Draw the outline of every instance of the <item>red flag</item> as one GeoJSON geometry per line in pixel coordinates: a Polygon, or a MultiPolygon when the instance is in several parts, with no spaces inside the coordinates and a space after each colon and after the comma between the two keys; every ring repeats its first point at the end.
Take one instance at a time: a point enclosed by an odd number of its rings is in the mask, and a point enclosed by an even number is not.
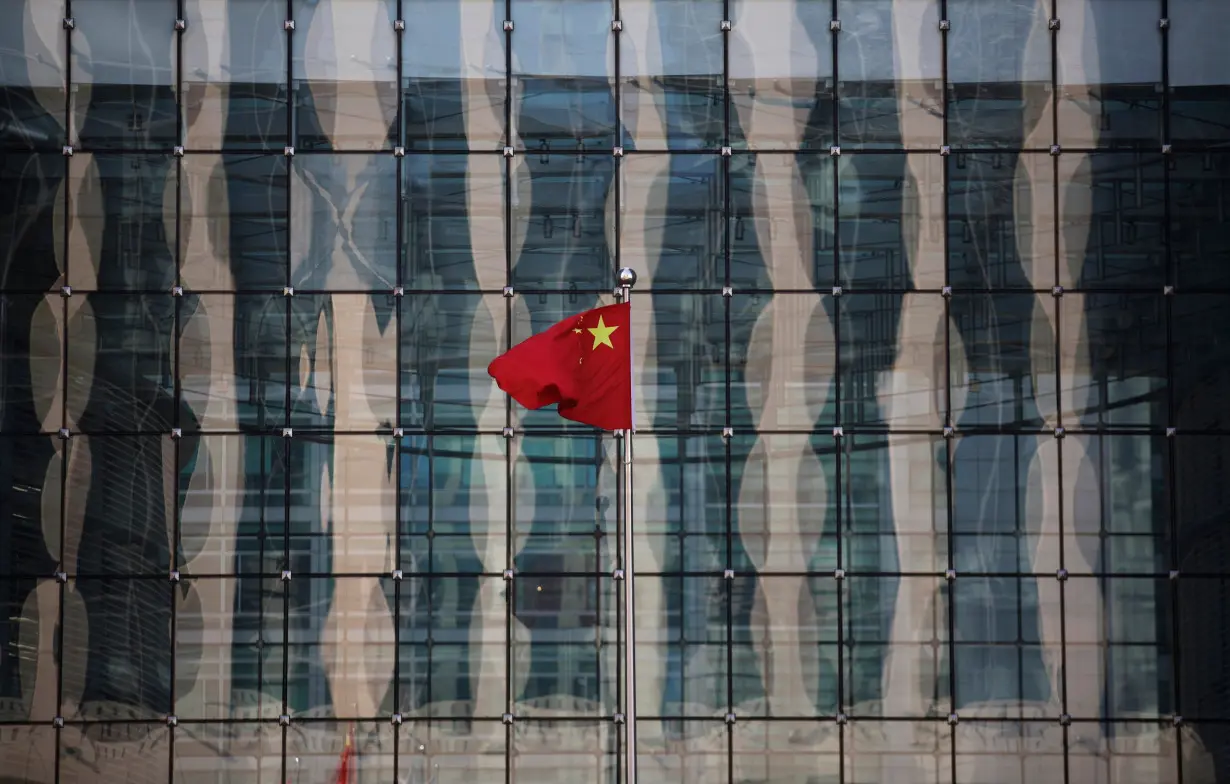
{"type": "Polygon", "coordinates": [[[501,389],[526,408],[537,409],[555,403],[561,417],[608,430],[632,428],[632,409],[630,307],[626,302],[591,310],[566,319],[518,344],[490,363],[488,370],[501,389]]]}
{"type": "Polygon", "coordinates": [[[345,741],[336,778],[336,784],[351,784],[350,770],[352,766],[354,729],[352,725],[348,731],[345,741]]]}

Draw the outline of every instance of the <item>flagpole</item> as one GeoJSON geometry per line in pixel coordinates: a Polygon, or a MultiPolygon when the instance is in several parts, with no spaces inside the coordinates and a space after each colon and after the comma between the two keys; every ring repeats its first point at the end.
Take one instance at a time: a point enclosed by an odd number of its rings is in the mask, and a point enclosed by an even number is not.
{"type": "MultiPolygon", "coordinates": [[[[633,554],[634,547],[632,502],[633,498],[633,435],[635,428],[635,373],[631,356],[629,362],[633,383],[629,386],[632,412],[632,426],[623,433],[623,552],[622,567],[624,574],[624,619],[625,749],[625,784],[637,784],[637,746],[636,657],[634,627],[634,606],[635,602],[633,554]]],[[[630,305],[631,291],[637,280],[636,271],[626,267],[619,269],[619,282],[622,289],[624,302],[630,305]]],[[[629,352],[632,352],[631,327],[629,323],[629,352]]]]}

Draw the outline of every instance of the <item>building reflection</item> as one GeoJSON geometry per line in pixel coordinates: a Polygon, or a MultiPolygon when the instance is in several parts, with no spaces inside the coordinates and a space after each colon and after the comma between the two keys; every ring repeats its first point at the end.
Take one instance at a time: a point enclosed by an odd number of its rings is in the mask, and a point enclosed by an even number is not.
{"type": "Polygon", "coordinates": [[[188,0],[181,35],[173,2],[74,4],[71,32],[62,2],[12,2],[0,41],[0,259],[0,543],[2,755],[18,780],[320,781],[331,773],[353,724],[360,781],[619,780],[620,653],[617,441],[539,413],[511,410],[484,372],[490,356],[567,314],[609,301],[617,267],[637,267],[637,630],[642,780],[769,780],[1217,782],[1225,773],[1222,651],[1206,632],[1223,622],[1219,523],[1226,101],[1209,64],[1224,14],[1207,0],[1170,0],[1164,34],[1157,2],[1083,0],[1055,11],[1037,4],[907,0],[836,4],[797,0],[731,4],[729,12],[708,0],[627,0],[615,36],[609,3],[465,0],[294,0],[288,37],[285,5],[264,0],[188,0]]]}

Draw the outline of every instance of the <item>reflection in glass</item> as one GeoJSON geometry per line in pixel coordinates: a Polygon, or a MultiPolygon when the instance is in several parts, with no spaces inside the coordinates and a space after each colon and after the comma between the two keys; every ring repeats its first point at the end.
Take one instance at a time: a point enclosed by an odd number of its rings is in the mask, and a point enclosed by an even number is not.
{"type": "Polygon", "coordinates": [[[14,0],[6,5],[6,24],[0,34],[0,112],[6,119],[0,130],[0,144],[7,148],[54,150],[65,141],[64,63],[65,49],[62,37],[62,21],[65,16],[65,0],[14,0]]]}
{"type": "Polygon", "coordinates": [[[182,36],[182,88],[180,110],[188,149],[237,149],[279,150],[287,143],[287,97],[286,38],[282,31],[285,14],[285,0],[184,0],[186,28],[182,36]]]}
{"type": "Polygon", "coordinates": [[[614,56],[610,29],[611,9],[608,0],[574,0],[562,6],[550,0],[511,0],[511,10],[517,26],[512,48],[513,103],[511,110],[518,144],[526,149],[582,154],[587,150],[608,154],[615,145],[614,56]]]}
{"type": "Polygon", "coordinates": [[[96,149],[168,149],[177,143],[176,64],[175,28],[176,6],[159,2],[114,3],[89,1],[73,9],[74,29],[68,36],[72,81],[82,89],[71,91],[71,111],[70,144],[96,149]]]}
{"type": "Polygon", "coordinates": [[[671,149],[714,149],[724,140],[723,115],[723,41],[719,25],[722,14],[721,5],[710,0],[631,0],[620,5],[620,14],[626,33],[620,40],[619,74],[623,116],[619,118],[625,147],[640,150],[671,149]]]}
{"type": "Polygon", "coordinates": [[[407,147],[411,149],[456,149],[489,150],[504,146],[505,106],[505,36],[502,31],[503,5],[491,0],[402,0],[402,17],[413,21],[402,35],[402,108],[405,118],[407,147]]]}
{"type": "Polygon", "coordinates": [[[952,0],[946,8],[952,31],[947,36],[947,75],[950,83],[947,113],[949,143],[955,146],[1011,148],[1020,149],[1028,140],[1036,142],[1028,146],[1045,146],[1051,142],[1049,128],[1040,144],[1030,138],[1036,128],[1040,128],[1050,100],[1051,66],[1050,36],[1047,25],[1048,14],[1044,4],[1033,0],[1004,3],[997,0],[952,0]]]}
{"type": "Polygon", "coordinates": [[[294,100],[300,145],[306,149],[375,150],[391,147],[396,137],[397,91],[397,46],[392,23],[397,14],[394,0],[292,0],[291,9],[295,24],[291,75],[295,82],[294,100]]]}

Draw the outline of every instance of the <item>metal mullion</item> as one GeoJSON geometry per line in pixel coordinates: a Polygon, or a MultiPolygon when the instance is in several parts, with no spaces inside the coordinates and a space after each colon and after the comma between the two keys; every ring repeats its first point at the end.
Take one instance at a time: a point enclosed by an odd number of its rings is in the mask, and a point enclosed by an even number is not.
{"type": "MultiPolygon", "coordinates": [[[[1177,438],[1166,438],[1166,472],[1169,545],[1168,552],[1170,579],[1171,688],[1172,712],[1177,718],[1183,715],[1182,690],[1181,597],[1182,574],[1178,542],[1179,528],[1179,509],[1177,487],[1177,465],[1180,448],[1177,438]]],[[[1168,436],[1177,425],[1177,405],[1175,393],[1175,333],[1174,296],[1167,296],[1179,283],[1179,273],[1175,260],[1171,228],[1173,217],[1171,212],[1173,179],[1171,172],[1172,156],[1164,154],[1163,177],[1163,205],[1164,299],[1166,346],[1166,424],[1168,436]]],[[[1159,23],[1161,39],[1163,153],[1171,148],[1170,56],[1169,23],[1159,23]]],[[[1176,725],[1175,734],[1177,780],[1184,781],[1182,733],[1176,725]]],[[[1169,0],[1160,0],[1160,18],[1168,21],[1170,9],[1169,0]]]]}
{"type": "MultiPolygon", "coordinates": [[[[397,434],[402,426],[403,318],[405,241],[404,230],[405,175],[403,158],[399,154],[395,159],[395,236],[394,273],[396,284],[394,301],[395,339],[394,359],[395,399],[393,446],[393,462],[395,495],[393,567],[395,571],[393,619],[393,713],[400,715],[402,709],[401,698],[401,658],[402,654],[401,617],[403,586],[402,538],[403,534],[402,438],[397,434]]],[[[404,79],[404,24],[393,29],[396,43],[396,147],[405,148],[404,79]]],[[[401,723],[396,721],[393,726],[393,781],[400,781],[400,739],[401,723]]],[[[396,0],[395,20],[404,21],[403,0],[396,0]]]]}
{"type": "MultiPolygon", "coordinates": [[[[513,459],[513,439],[505,437],[505,569],[512,569],[515,525],[515,467],[513,459]]],[[[514,702],[513,685],[513,614],[515,610],[515,575],[513,580],[505,580],[505,712],[512,715],[514,702]]],[[[511,287],[513,278],[513,241],[512,220],[513,157],[504,155],[504,190],[503,194],[505,257],[505,287],[511,287]]],[[[513,31],[507,28],[504,33],[504,130],[505,147],[515,148],[512,127],[513,31]]],[[[513,750],[515,738],[512,725],[505,724],[504,777],[505,784],[513,784],[513,750]]],[[[512,346],[513,300],[505,296],[505,350],[512,346]]],[[[505,433],[509,432],[513,425],[512,397],[505,395],[505,433]]],[[[504,0],[505,21],[513,20],[513,0],[504,0]]]]}
{"type": "MultiPolygon", "coordinates": [[[[953,484],[952,477],[955,460],[955,437],[943,438],[945,449],[944,481],[945,485],[945,553],[947,574],[954,568],[953,511],[953,484]]],[[[944,590],[947,607],[946,624],[947,628],[948,692],[951,710],[955,713],[958,707],[955,670],[956,655],[955,634],[955,580],[946,580],[944,590]]],[[[941,93],[940,100],[942,149],[950,146],[949,24],[940,26],[941,93]]],[[[944,156],[942,168],[942,230],[943,284],[946,288],[951,285],[950,199],[951,183],[949,156],[944,156]]],[[[951,297],[944,297],[944,425],[955,428],[952,402],[952,348],[951,297]]],[[[950,732],[948,741],[950,769],[950,781],[956,782],[956,732],[950,732]]],[[[946,23],[949,19],[948,0],[939,0],[939,18],[946,23]]]]}

